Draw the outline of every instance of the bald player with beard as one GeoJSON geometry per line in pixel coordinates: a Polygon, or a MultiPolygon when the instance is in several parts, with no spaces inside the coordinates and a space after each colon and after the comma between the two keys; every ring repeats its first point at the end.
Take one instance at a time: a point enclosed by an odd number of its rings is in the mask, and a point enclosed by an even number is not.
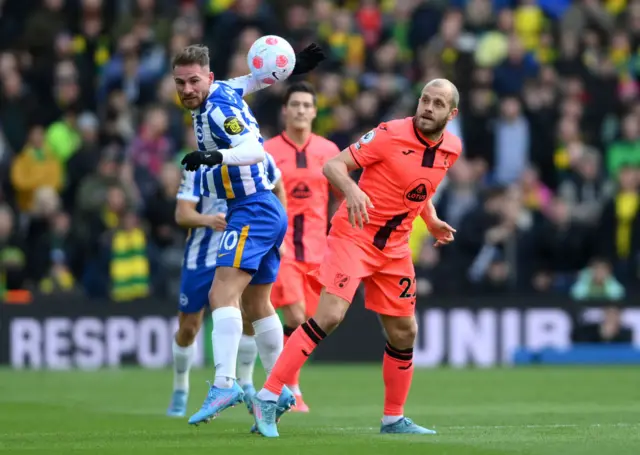
{"type": "Polygon", "coordinates": [[[385,388],[381,433],[432,434],[436,432],[420,426],[404,416],[404,405],[407,399],[413,376],[413,349],[417,328],[415,313],[416,290],[414,269],[408,241],[414,219],[420,215],[436,240],[436,246],[446,245],[454,240],[455,229],[438,218],[431,199],[440,183],[461,154],[461,140],[446,130],[446,125],[458,115],[459,92],[449,80],[435,79],[426,84],[421,93],[415,116],[382,123],[324,165],[324,174],[332,185],[344,194],[345,199],[333,218],[325,255],[320,267],[311,274],[321,294],[315,314],[292,334],[261,391],[253,399],[254,418],[259,432],[268,437],[278,437],[276,420],[277,402],[288,378],[302,367],[317,345],[340,324],[360,283],[365,286],[365,307],[379,314],[387,337],[383,361],[383,376],[385,388]],[[358,184],[352,180],[348,173],[360,168],[364,170],[358,184]]]}

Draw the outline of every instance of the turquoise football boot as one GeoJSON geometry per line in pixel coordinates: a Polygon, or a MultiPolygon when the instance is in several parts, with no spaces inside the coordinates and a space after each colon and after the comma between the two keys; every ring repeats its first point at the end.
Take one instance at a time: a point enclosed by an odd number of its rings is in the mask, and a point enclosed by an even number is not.
{"type": "Polygon", "coordinates": [[[277,424],[280,420],[281,416],[292,408],[297,403],[294,395],[288,387],[284,386],[277,403],[269,402],[260,400],[256,397],[252,400],[253,406],[253,411],[255,422],[250,431],[252,433],[259,433],[267,437],[278,437],[277,424]],[[258,419],[255,413],[256,411],[256,402],[263,417],[262,419],[264,432],[259,430],[258,423],[258,419]],[[270,415],[271,409],[271,405],[275,405],[275,414],[273,426],[271,426],[271,419],[270,415]]]}
{"type": "Polygon", "coordinates": [[[250,415],[253,415],[252,402],[252,398],[256,395],[256,391],[253,385],[249,384],[246,384],[242,386],[242,388],[244,393],[244,397],[243,399],[246,406],[250,415]]]}
{"type": "Polygon", "coordinates": [[[184,417],[186,413],[186,410],[188,398],[188,392],[180,390],[175,390],[172,394],[171,402],[167,411],[167,415],[171,417],[184,417]]]}
{"type": "Polygon", "coordinates": [[[425,428],[420,426],[416,424],[409,418],[404,417],[399,420],[391,424],[385,425],[381,425],[380,434],[427,434],[431,435],[436,434],[436,431],[425,428]]]}
{"type": "Polygon", "coordinates": [[[194,425],[201,423],[207,423],[223,411],[238,404],[243,403],[244,392],[235,380],[231,388],[219,388],[211,385],[208,393],[200,410],[190,417],[188,423],[194,425]]]}

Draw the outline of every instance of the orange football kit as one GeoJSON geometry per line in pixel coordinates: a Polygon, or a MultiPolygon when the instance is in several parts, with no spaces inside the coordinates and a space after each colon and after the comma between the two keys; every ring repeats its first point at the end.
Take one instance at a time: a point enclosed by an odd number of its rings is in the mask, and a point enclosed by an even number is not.
{"type": "MultiPolygon", "coordinates": [[[[351,302],[360,282],[364,282],[366,308],[384,315],[411,317],[415,310],[415,274],[408,242],[413,221],[423,210],[447,172],[461,154],[461,142],[459,138],[445,131],[438,142],[429,141],[414,126],[412,117],[383,123],[348,148],[355,163],[364,169],[358,185],[369,197],[374,207],[368,209],[370,222],[362,229],[351,227],[345,201],[333,217],[325,256],[319,268],[312,273],[316,289],[326,288],[328,292],[351,302]]],[[[312,317],[292,334],[263,388],[275,396],[279,396],[287,379],[296,374],[317,346],[327,335],[312,317]]],[[[387,343],[383,360],[383,376],[385,384],[384,416],[402,416],[412,380],[413,368],[413,349],[398,349],[387,343]]]]}
{"type": "Polygon", "coordinates": [[[316,288],[325,287],[328,292],[351,302],[360,282],[364,283],[366,308],[383,315],[396,316],[413,316],[415,308],[415,273],[408,241],[414,219],[421,213],[449,169],[461,154],[461,143],[459,138],[445,131],[440,141],[436,143],[429,141],[414,128],[412,117],[383,123],[363,136],[360,141],[350,146],[349,150],[356,164],[364,169],[358,186],[368,195],[374,207],[368,210],[370,222],[361,229],[352,227],[349,221],[346,203],[342,203],[332,220],[326,255],[320,267],[311,274],[317,279],[316,288]]]}
{"type": "Polygon", "coordinates": [[[289,223],[284,242],[285,250],[277,280],[273,288],[271,298],[273,304],[276,308],[304,301],[307,316],[313,316],[319,299],[319,292],[311,286],[308,273],[319,267],[326,250],[327,238],[329,191],[329,184],[322,171],[324,164],[340,152],[339,148],[332,142],[312,133],[304,146],[298,147],[284,132],[265,142],[265,149],[273,156],[277,166],[282,172],[283,183],[287,194],[287,211],[289,223]]]}

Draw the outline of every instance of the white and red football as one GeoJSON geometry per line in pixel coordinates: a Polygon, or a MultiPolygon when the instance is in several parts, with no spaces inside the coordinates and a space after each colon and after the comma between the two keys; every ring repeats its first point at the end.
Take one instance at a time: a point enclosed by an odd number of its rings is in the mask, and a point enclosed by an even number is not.
{"type": "Polygon", "coordinates": [[[267,35],[256,40],[252,45],[247,56],[247,62],[250,70],[254,77],[266,84],[270,85],[288,78],[291,74],[295,65],[295,53],[292,47],[284,38],[273,35],[267,35]]]}

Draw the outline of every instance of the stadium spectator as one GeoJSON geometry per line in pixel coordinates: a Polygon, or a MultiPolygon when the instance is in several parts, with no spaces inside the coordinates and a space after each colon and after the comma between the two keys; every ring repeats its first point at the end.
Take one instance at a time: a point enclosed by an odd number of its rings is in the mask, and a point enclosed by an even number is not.
{"type": "Polygon", "coordinates": [[[621,300],[625,295],[625,289],[618,280],[612,274],[611,266],[606,260],[599,258],[594,258],[591,262],[588,268],[583,269],[580,273],[578,279],[571,288],[570,293],[573,299],[579,301],[596,300],[613,302],[621,300]]]}
{"type": "Polygon", "coordinates": [[[30,129],[25,147],[13,160],[11,172],[11,181],[16,193],[16,201],[19,209],[24,212],[30,212],[33,208],[35,192],[40,188],[48,187],[60,192],[63,182],[62,165],[53,154],[50,148],[44,141],[44,130],[39,124],[30,129]]]}
{"type": "Polygon", "coordinates": [[[622,325],[620,308],[616,306],[609,306],[604,309],[604,317],[602,323],[582,324],[578,324],[573,330],[571,335],[573,343],[612,343],[631,344],[633,335],[631,329],[622,325]]]}
{"type": "MultiPolygon", "coordinates": [[[[62,262],[75,284],[104,297],[113,291],[109,268],[115,231],[144,233],[145,257],[149,263],[148,292],[174,292],[156,283],[165,282],[183,240],[179,231],[168,230],[176,166],[185,152],[195,149],[189,114],[177,106],[168,61],[177,50],[195,41],[211,46],[212,68],[218,80],[246,73],[245,51],[257,36],[274,32],[288,39],[297,51],[312,40],[322,44],[332,58],[310,77],[318,92],[318,113],[313,130],[343,147],[385,119],[412,114],[418,89],[431,77],[449,77],[461,90],[461,113],[448,128],[461,135],[466,150],[437,196],[442,217],[458,229],[457,242],[441,250],[433,250],[424,226],[417,226],[411,245],[420,271],[432,281],[434,292],[529,291],[533,288],[568,292],[593,253],[606,258],[629,295],[640,287],[637,170],[640,158],[640,1],[558,1],[456,0],[451,2],[410,0],[354,1],[310,0],[302,2],[251,0],[181,1],[87,1],[39,0],[31,2],[2,2],[0,20],[0,203],[16,211],[12,238],[21,249],[28,273],[17,282],[35,289],[62,262]],[[26,245],[55,245],[74,239],[63,260],[37,259],[26,245]],[[46,217],[28,201],[41,188],[46,217]],[[137,227],[123,228],[132,211],[138,213],[137,227]],[[39,145],[36,124],[45,127],[44,145],[39,145]],[[115,215],[113,199],[125,201],[115,215]],[[63,229],[66,215],[72,220],[69,232],[63,229]],[[60,203],[47,187],[63,195],[60,203]],[[480,200],[480,194],[491,194],[488,202],[480,200]]],[[[266,138],[279,131],[282,87],[277,85],[247,98],[266,138]]],[[[63,289],[59,282],[47,289],[63,289]]]]}
{"type": "Polygon", "coordinates": [[[11,208],[6,205],[0,205],[0,298],[8,290],[21,289],[26,279],[26,273],[27,263],[24,251],[24,243],[15,232],[15,218],[11,208]]]}
{"type": "Polygon", "coordinates": [[[600,253],[609,259],[613,265],[614,271],[619,280],[625,285],[638,279],[636,275],[640,237],[640,219],[638,215],[640,211],[640,173],[637,168],[626,165],[620,169],[618,177],[618,188],[615,195],[604,208],[599,225],[599,244],[601,249],[600,253]]]}

